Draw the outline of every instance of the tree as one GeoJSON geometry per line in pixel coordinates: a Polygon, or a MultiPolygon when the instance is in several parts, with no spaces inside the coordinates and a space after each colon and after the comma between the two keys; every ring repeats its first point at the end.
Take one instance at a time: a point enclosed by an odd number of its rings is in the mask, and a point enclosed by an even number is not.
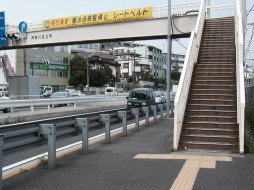
{"type": "MultiPolygon", "coordinates": [[[[69,84],[75,87],[75,88],[79,87],[86,86],[87,82],[87,63],[86,65],[87,60],[84,58],[76,55],[73,59],[70,60],[70,77],[69,84]]],[[[89,70],[89,86],[99,87],[110,82],[113,77],[112,70],[109,66],[104,63],[104,67],[103,69],[89,70]]]]}
{"type": "Polygon", "coordinates": [[[180,79],[181,73],[179,71],[179,66],[177,65],[173,65],[171,74],[171,78],[174,84],[178,84],[180,79]]]}
{"type": "Polygon", "coordinates": [[[70,77],[69,84],[76,87],[80,85],[84,85],[85,86],[87,82],[86,78],[87,74],[87,69],[86,59],[85,59],[82,57],[78,56],[74,56],[74,58],[70,60],[70,77]]]}

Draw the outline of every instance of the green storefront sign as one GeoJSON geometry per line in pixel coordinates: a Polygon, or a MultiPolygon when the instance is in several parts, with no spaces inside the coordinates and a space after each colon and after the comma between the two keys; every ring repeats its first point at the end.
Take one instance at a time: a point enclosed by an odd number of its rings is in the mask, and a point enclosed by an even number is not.
{"type": "Polygon", "coordinates": [[[50,70],[63,71],[67,72],[68,70],[68,65],[64,65],[50,64],[47,65],[43,63],[39,62],[30,62],[30,69],[35,70],[50,70]]]}

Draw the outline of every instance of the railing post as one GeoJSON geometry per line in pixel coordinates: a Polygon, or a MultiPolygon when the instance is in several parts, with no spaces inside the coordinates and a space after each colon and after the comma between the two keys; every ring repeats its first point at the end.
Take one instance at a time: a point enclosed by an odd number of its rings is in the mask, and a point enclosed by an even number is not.
{"type": "Polygon", "coordinates": [[[105,123],[105,142],[106,144],[110,144],[111,143],[110,134],[110,130],[111,118],[110,114],[100,114],[100,121],[106,122],[105,123]]]}
{"type": "Polygon", "coordinates": [[[138,131],[139,131],[139,109],[137,108],[131,108],[131,112],[135,117],[135,130],[138,131]]]}
{"type": "Polygon", "coordinates": [[[82,130],[82,152],[86,154],[88,153],[89,149],[89,119],[85,118],[77,118],[75,119],[76,123],[76,126],[80,129],[82,130]]]}
{"type": "Polygon", "coordinates": [[[127,136],[127,115],[126,111],[117,111],[118,117],[122,119],[123,129],[123,136],[127,136]]]}
{"type": "Polygon", "coordinates": [[[56,128],[55,124],[40,124],[40,134],[45,135],[47,135],[48,139],[48,169],[55,169],[56,167],[56,128]]]}
{"type": "Polygon", "coordinates": [[[163,104],[159,104],[157,105],[160,110],[160,118],[162,121],[163,117],[163,104]]]}
{"type": "Polygon", "coordinates": [[[0,189],[2,189],[2,183],[3,179],[2,181],[3,173],[2,175],[3,161],[3,141],[4,137],[1,133],[0,136],[0,170],[1,170],[0,174],[1,172],[0,177],[0,189]]]}
{"type": "Polygon", "coordinates": [[[155,105],[151,105],[150,107],[154,114],[154,123],[157,123],[157,106],[155,105]]]}
{"type": "Polygon", "coordinates": [[[145,125],[148,126],[149,126],[149,107],[142,107],[142,110],[145,114],[146,120],[145,118],[146,122],[145,125]]]}

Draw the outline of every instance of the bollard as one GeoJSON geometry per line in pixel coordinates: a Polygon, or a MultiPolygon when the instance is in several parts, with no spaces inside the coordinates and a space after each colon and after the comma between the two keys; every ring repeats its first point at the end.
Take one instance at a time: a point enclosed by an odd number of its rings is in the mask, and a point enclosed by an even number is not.
{"type": "Polygon", "coordinates": [[[118,117],[122,119],[123,127],[123,136],[127,136],[127,116],[126,118],[127,114],[126,111],[117,111],[118,117]]]}
{"type": "Polygon", "coordinates": [[[4,137],[1,133],[0,136],[0,167],[1,171],[0,182],[0,189],[2,189],[2,182],[3,180],[2,181],[3,173],[2,175],[3,171],[2,173],[3,163],[3,141],[4,137]]]}
{"type": "Polygon", "coordinates": [[[86,154],[88,153],[89,149],[89,119],[85,118],[77,118],[75,119],[76,123],[76,126],[80,129],[82,130],[82,152],[86,154]]]}
{"type": "Polygon", "coordinates": [[[159,104],[157,105],[160,110],[160,118],[162,121],[163,117],[163,104],[159,104]]]}
{"type": "Polygon", "coordinates": [[[157,106],[155,105],[151,105],[150,107],[154,114],[154,123],[157,123],[157,106]]]}
{"type": "Polygon", "coordinates": [[[48,169],[55,169],[56,167],[56,128],[55,124],[40,124],[40,134],[49,136],[48,137],[48,169]]]}
{"type": "Polygon", "coordinates": [[[148,126],[149,126],[149,107],[142,107],[142,112],[145,113],[146,118],[145,121],[146,121],[145,125],[148,126]]]}
{"type": "Polygon", "coordinates": [[[100,121],[104,121],[105,123],[105,142],[106,144],[110,144],[111,143],[110,134],[110,130],[111,118],[110,114],[100,114],[100,121]]]}
{"type": "Polygon", "coordinates": [[[137,108],[131,108],[131,112],[135,117],[135,130],[138,131],[139,131],[139,109],[137,108]]]}

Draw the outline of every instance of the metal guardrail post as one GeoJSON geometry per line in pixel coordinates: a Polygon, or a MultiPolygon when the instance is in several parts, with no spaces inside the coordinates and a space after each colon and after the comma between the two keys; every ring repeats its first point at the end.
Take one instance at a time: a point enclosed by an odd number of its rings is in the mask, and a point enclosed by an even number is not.
{"type": "Polygon", "coordinates": [[[3,161],[3,141],[4,137],[1,133],[0,136],[0,170],[1,170],[0,174],[1,172],[0,177],[0,189],[2,189],[2,183],[3,179],[2,181],[3,173],[2,175],[3,161]]]}
{"type": "Polygon", "coordinates": [[[48,139],[48,169],[55,169],[56,167],[56,128],[55,124],[40,124],[41,131],[40,134],[45,135],[47,135],[48,139]]]}
{"type": "Polygon", "coordinates": [[[154,114],[154,123],[157,123],[157,105],[151,105],[150,107],[154,114]]]}
{"type": "Polygon", "coordinates": [[[139,109],[137,108],[131,108],[131,112],[135,117],[135,130],[138,131],[139,131],[139,109]]]}
{"type": "Polygon", "coordinates": [[[88,153],[89,149],[89,119],[85,118],[77,118],[75,119],[76,123],[76,126],[80,129],[82,130],[82,152],[86,154],[88,153]]]}
{"type": "Polygon", "coordinates": [[[160,110],[160,118],[162,121],[163,117],[163,104],[159,104],[157,105],[160,110]]]}
{"type": "Polygon", "coordinates": [[[105,123],[105,142],[106,144],[110,144],[111,143],[110,134],[110,130],[111,118],[110,114],[100,114],[100,121],[106,122],[105,123]]]}
{"type": "Polygon", "coordinates": [[[144,120],[146,121],[145,125],[148,126],[149,126],[149,107],[142,107],[142,110],[145,114],[146,119],[144,120]]]}
{"type": "Polygon", "coordinates": [[[126,118],[127,114],[126,111],[117,111],[118,117],[122,119],[123,129],[123,136],[127,136],[127,116],[126,118]]]}

